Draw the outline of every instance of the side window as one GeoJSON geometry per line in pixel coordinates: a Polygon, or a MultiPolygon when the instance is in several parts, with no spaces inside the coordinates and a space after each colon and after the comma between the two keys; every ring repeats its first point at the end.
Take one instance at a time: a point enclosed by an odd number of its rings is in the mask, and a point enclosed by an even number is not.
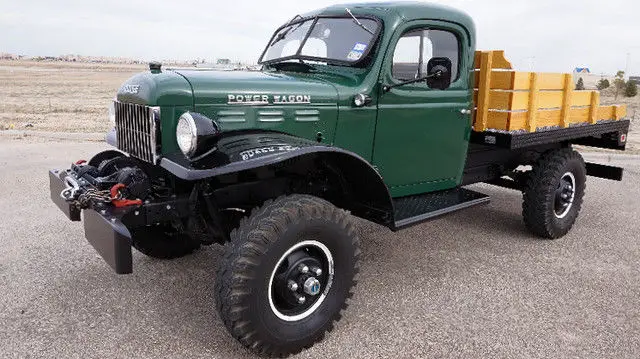
{"type": "Polygon", "coordinates": [[[456,35],[448,31],[430,29],[417,29],[405,33],[399,40],[395,48],[392,67],[392,74],[395,79],[403,81],[411,80],[425,76],[427,71],[427,65],[430,59],[434,57],[445,57],[450,59],[452,63],[452,80],[456,79],[458,75],[459,59],[459,44],[456,35]]]}

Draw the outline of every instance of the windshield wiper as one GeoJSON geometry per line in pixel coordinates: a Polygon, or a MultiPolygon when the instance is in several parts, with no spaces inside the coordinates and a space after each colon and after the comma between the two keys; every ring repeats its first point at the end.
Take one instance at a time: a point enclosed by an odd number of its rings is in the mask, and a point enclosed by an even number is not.
{"type": "MultiPolygon", "coordinates": [[[[273,41],[269,46],[270,47],[274,46],[277,43],[286,38],[287,35],[294,30],[301,26],[304,22],[305,21],[301,21],[299,25],[294,28],[293,27],[289,27],[286,31],[282,32],[276,36],[276,37],[273,41]]],[[[302,19],[304,18],[300,15],[296,15],[284,26],[289,25],[299,18],[302,19]]]]}
{"type": "Polygon", "coordinates": [[[370,30],[357,19],[352,13],[349,8],[345,8],[345,9],[349,15],[353,18],[354,22],[363,29],[372,35],[375,35],[373,34],[375,33],[370,30]]]}

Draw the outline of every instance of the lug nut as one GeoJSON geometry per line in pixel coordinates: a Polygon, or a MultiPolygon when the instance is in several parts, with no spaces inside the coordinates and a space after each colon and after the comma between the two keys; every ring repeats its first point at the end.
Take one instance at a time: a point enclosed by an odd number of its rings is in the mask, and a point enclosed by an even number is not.
{"type": "Polygon", "coordinates": [[[301,304],[305,303],[306,299],[306,297],[301,295],[302,296],[298,296],[298,300],[299,304],[301,304]]]}
{"type": "Polygon", "coordinates": [[[317,276],[323,275],[322,274],[322,270],[320,268],[316,267],[312,268],[311,271],[317,276]]]}
{"type": "Polygon", "coordinates": [[[307,265],[301,264],[300,264],[298,268],[298,269],[300,272],[305,274],[309,272],[309,267],[307,265]]]}
{"type": "Polygon", "coordinates": [[[292,280],[289,280],[288,283],[288,288],[292,291],[297,291],[298,289],[298,284],[292,280]]]}

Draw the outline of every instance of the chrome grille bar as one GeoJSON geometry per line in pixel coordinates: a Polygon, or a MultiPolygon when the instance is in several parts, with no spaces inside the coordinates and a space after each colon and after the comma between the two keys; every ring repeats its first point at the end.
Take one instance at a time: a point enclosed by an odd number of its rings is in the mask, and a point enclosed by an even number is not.
{"type": "Polygon", "coordinates": [[[115,105],[116,123],[116,135],[118,148],[132,156],[145,161],[155,164],[158,158],[157,151],[158,145],[156,139],[157,121],[154,109],[148,106],[114,101],[115,105]]]}

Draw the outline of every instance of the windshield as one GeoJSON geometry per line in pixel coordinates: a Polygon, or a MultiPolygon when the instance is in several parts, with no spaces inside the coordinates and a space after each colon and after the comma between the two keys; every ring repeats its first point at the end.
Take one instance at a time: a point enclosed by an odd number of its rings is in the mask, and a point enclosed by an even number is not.
{"type": "Polygon", "coordinates": [[[309,19],[284,27],[276,32],[261,59],[261,63],[270,63],[294,59],[304,59],[321,62],[332,63],[357,63],[369,52],[375,41],[374,35],[378,32],[379,25],[376,20],[364,18],[358,20],[361,25],[352,18],[320,18],[309,19]],[[308,33],[309,37],[305,40],[308,33]]]}

